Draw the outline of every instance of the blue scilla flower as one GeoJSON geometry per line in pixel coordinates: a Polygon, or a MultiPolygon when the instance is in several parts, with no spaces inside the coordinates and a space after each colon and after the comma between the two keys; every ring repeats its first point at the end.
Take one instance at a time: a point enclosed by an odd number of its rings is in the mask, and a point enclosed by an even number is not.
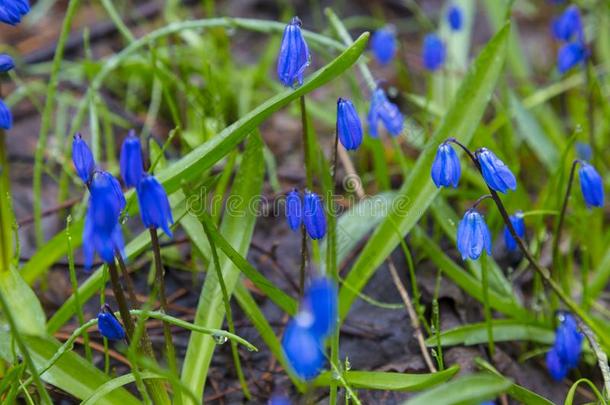
{"type": "Polygon", "coordinates": [[[10,110],[6,104],[0,98],[0,129],[9,130],[12,126],[13,120],[11,111],[10,110]]]}
{"type": "Polygon", "coordinates": [[[121,212],[125,206],[125,200],[120,190],[117,180],[110,174],[106,172],[94,172],[91,177],[89,189],[90,190],[89,205],[87,211],[83,233],[83,247],[85,259],[85,267],[90,269],[95,251],[105,263],[112,263],[116,252],[122,253],[124,249],[124,243],[119,222],[121,212]]]}
{"type": "Polygon", "coordinates": [[[581,165],[579,170],[579,174],[581,189],[581,191],[587,207],[604,207],[604,194],[603,181],[601,177],[594,167],[585,161],[581,161],[581,165]]]}
{"type": "Polygon", "coordinates": [[[451,186],[455,188],[457,187],[461,176],[461,169],[459,157],[449,142],[443,142],[438,148],[432,167],[431,172],[432,179],[438,188],[451,186]]]}
{"type": "Polygon", "coordinates": [[[313,334],[322,340],[333,333],[335,327],[338,314],[337,293],[337,289],[333,281],[326,277],[318,277],[313,279],[305,292],[304,299],[304,305],[312,315],[313,321],[310,328],[313,334]]]}
{"type": "Polygon", "coordinates": [[[28,0],[0,0],[0,21],[7,24],[11,25],[15,25],[19,23],[24,15],[26,15],[30,10],[30,8],[28,0]]]}
{"type": "Polygon", "coordinates": [[[311,313],[307,311],[301,311],[289,323],[286,328],[282,342],[282,346],[287,360],[293,371],[301,378],[305,380],[311,380],[319,374],[325,363],[325,357],[322,348],[322,343],[317,335],[312,331],[313,317],[311,313]]]}
{"type": "Polygon", "coordinates": [[[337,114],[336,129],[339,139],[346,150],[355,150],[361,145],[363,137],[363,132],[361,122],[357,112],[353,104],[350,100],[339,98],[337,102],[337,114]]]}
{"type": "Polygon", "coordinates": [[[0,54],[0,73],[8,72],[14,68],[14,63],[13,59],[10,55],[6,54],[0,54]]]}
{"type": "Polygon", "coordinates": [[[390,26],[391,27],[385,27],[375,31],[370,40],[371,49],[377,61],[382,65],[386,65],[392,60],[396,53],[397,44],[396,40],[396,36],[394,28],[390,26]]]}
{"type": "Polygon", "coordinates": [[[169,237],[172,237],[170,225],[174,223],[170,206],[167,195],[162,185],[158,182],[154,176],[146,176],[140,180],[136,189],[141,213],[142,221],[147,228],[162,228],[169,237]]]}
{"type": "Polygon", "coordinates": [[[422,45],[422,59],[424,68],[430,71],[435,71],[442,67],[444,63],[446,55],[446,51],[444,43],[437,34],[432,33],[425,36],[422,45]]]}
{"type": "Polygon", "coordinates": [[[584,42],[584,31],[580,12],[577,6],[573,5],[565,9],[563,13],[552,21],[551,31],[555,39],[562,41],[569,41],[574,38],[581,42],[584,42]]]}
{"type": "Polygon", "coordinates": [[[588,55],[588,51],[586,47],[583,42],[578,41],[565,44],[559,49],[557,59],[557,64],[558,70],[562,75],[574,67],[583,62],[587,59],[588,55]]]}
{"type": "Polygon", "coordinates": [[[378,122],[381,121],[386,129],[392,136],[396,136],[400,134],[403,128],[404,122],[404,118],[397,106],[393,103],[389,101],[383,89],[377,88],[372,95],[367,121],[370,135],[374,137],[378,137],[378,122]]]}
{"type": "Polygon", "coordinates": [[[463,25],[463,16],[461,8],[457,4],[452,4],[449,9],[447,15],[447,19],[449,23],[450,28],[454,31],[460,31],[463,25]]]}
{"type": "Polygon", "coordinates": [[[480,165],[482,174],[488,186],[492,189],[499,192],[505,193],[509,190],[516,190],[516,178],[508,167],[492,152],[486,148],[481,148],[476,151],[476,156],[480,165]]]}
{"type": "MultiPolygon", "coordinates": [[[[515,215],[511,215],[509,218],[512,225],[516,233],[520,238],[524,238],[525,234],[525,225],[522,212],[518,211],[515,215]]],[[[517,243],[511,234],[507,226],[504,226],[504,240],[507,251],[515,251],[517,248],[517,243]]]]}
{"type": "Polygon", "coordinates": [[[592,156],[592,150],[591,146],[587,143],[583,142],[576,142],[575,144],[576,154],[578,158],[578,159],[587,161],[591,160],[592,156]]]}
{"type": "Polygon", "coordinates": [[[490,256],[491,254],[492,240],[491,235],[483,216],[474,209],[469,209],[465,214],[458,226],[457,237],[457,247],[462,256],[463,260],[469,259],[477,260],[485,249],[490,256]]]}
{"type": "Polygon", "coordinates": [[[122,145],[120,156],[120,169],[121,175],[125,184],[128,188],[132,187],[136,187],[139,182],[142,178],[144,174],[142,154],[142,150],[139,138],[136,136],[135,131],[131,130],[122,145]]]}
{"type": "Polygon", "coordinates": [[[570,369],[577,367],[582,351],[582,345],[584,337],[580,332],[575,318],[569,313],[564,312],[559,315],[559,324],[556,330],[554,343],[552,348],[547,354],[546,359],[547,367],[552,377],[558,381],[562,380],[567,374],[570,369]]]}
{"type": "Polygon", "coordinates": [[[98,320],[98,328],[102,336],[110,340],[120,340],[124,339],[126,335],[124,330],[122,326],[118,320],[106,305],[98,314],[97,318],[98,320]]]}
{"type": "Polygon", "coordinates": [[[303,216],[303,205],[302,201],[301,196],[297,189],[295,188],[287,194],[286,198],[285,207],[285,213],[287,220],[290,229],[294,231],[298,230],[301,225],[303,216]]]}
{"type": "Polygon", "coordinates": [[[553,346],[547,353],[545,359],[546,365],[550,375],[556,381],[560,381],[564,379],[567,375],[569,370],[567,366],[561,361],[557,352],[553,346]]]}
{"type": "Polygon", "coordinates": [[[88,184],[95,169],[95,162],[91,151],[88,145],[82,138],[81,133],[76,133],[73,138],[72,149],[72,158],[77,174],[85,184],[88,184]]]}
{"type": "Polygon", "coordinates": [[[325,212],[321,198],[316,194],[312,192],[306,191],[304,197],[303,220],[307,232],[312,239],[321,239],[325,236],[327,228],[325,212]]]}
{"type": "Polygon", "coordinates": [[[303,74],[305,70],[310,63],[311,57],[309,49],[301,31],[301,20],[297,17],[293,17],[289,24],[285,27],[278,58],[277,69],[277,73],[281,83],[287,86],[293,86],[296,82],[301,86],[303,82],[303,74]]]}

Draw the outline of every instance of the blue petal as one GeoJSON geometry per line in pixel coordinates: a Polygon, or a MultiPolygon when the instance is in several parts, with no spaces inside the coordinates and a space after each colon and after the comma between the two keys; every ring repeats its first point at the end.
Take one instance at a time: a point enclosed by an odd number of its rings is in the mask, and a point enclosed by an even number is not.
{"type": "Polygon", "coordinates": [[[294,231],[298,230],[302,222],[303,212],[301,197],[297,189],[293,189],[286,197],[286,206],[285,213],[290,229],[294,231]]]}
{"type": "Polygon", "coordinates": [[[457,31],[461,29],[463,24],[462,11],[460,7],[456,5],[452,5],[449,10],[447,17],[450,26],[452,30],[457,31]]]}
{"type": "Polygon", "coordinates": [[[295,16],[286,27],[284,31],[278,58],[277,73],[280,80],[285,86],[292,86],[297,82],[300,86],[303,82],[303,75],[304,71],[310,63],[311,56],[306,42],[302,34],[300,26],[302,22],[295,16]]]}
{"type": "Polygon", "coordinates": [[[97,317],[98,321],[98,328],[101,334],[106,338],[110,340],[121,340],[125,338],[125,332],[122,326],[116,318],[112,314],[104,312],[100,312],[97,317]]]}
{"type": "Polygon", "coordinates": [[[557,63],[558,69],[561,74],[565,73],[569,70],[581,63],[585,61],[588,55],[588,51],[582,43],[578,42],[574,42],[563,45],[558,52],[557,63]]]}
{"type": "Polygon", "coordinates": [[[95,162],[91,151],[88,146],[79,133],[74,135],[72,146],[72,158],[77,174],[86,185],[90,180],[95,168],[95,162]]]}
{"type": "Polygon", "coordinates": [[[335,328],[338,314],[337,311],[337,289],[334,283],[329,279],[325,277],[318,277],[313,280],[306,290],[304,298],[305,303],[313,317],[313,322],[310,328],[311,332],[321,340],[322,340],[331,334],[335,328]]]}
{"type": "Polygon", "coordinates": [[[173,236],[169,225],[174,223],[167,195],[161,184],[152,176],[145,176],[139,183],[136,189],[141,213],[142,221],[147,228],[162,228],[169,237],[173,236]]]}
{"type": "Polygon", "coordinates": [[[393,58],[396,52],[396,42],[394,30],[386,27],[375,31],[371,38],[371,48],[376,59],[382,65],[388,64],[393,58]]]}
{"type": "Polygon", "coordinates": [[[579,175],[582,195],[586,203],[587,207],[603,207],[605,198],[604,194],[603,181],[601,177],[594,167],[583,161],[579,170],[579,175]]]}
{"type": "Polygon", "coordinates": [[[140,141],[132,129],[122,144],[120,156],[120,169],[121,175],[125,184],[128,188],[137,186],[144,174],[144,169],[142,155],[142,151],[140,141]]]}
{"type": "Polygon", "coordinates": [[[424,38],[422,45],[422,55],[423,65],[425,69],[432,71],[439,69],[444,64],[446,52],[444,44],[438,35],[434,34],[427,34],[424,38]]]}
{"type": "Polygon", "coordinates": [[[546,365],[549,372],[551,376],[555,381],[559,381],[563,380],[566,376],[568,372],[568,368],[563,364],[553,347],[548,353],[547,351],[546,360],[546,365]]]}
{"type": "Polygon", "coordinates": [[[310,380],[317,376],[323,368],[325,361],[324,354],[321,347],[321,343],[317,336],[311,332],[308,322],[302,318],[311,317],[311,314],[303,313],[299,313],[296,318],[290,321],[286,328],[282,342],[282,346],[288,363],[299,377],[306,380],[310,380]]]}
{"type": "Polygon", "coordinates": [[[7,130],[12,128],[13,120],[12,114],[10,110],[6,104],[0,98],[0,128],[3,129],[7,130]]]}
{"type": "Polygon", "coordinates": [[[317,194],[310,192],[306,192],[304,199],[304,222],[307,232],[312,239],[321,239],[325,237],[327,227],[324,207],[320,198],[317,194]]]}
{"type": "Polygon", "coordinates": [[[358,148],[362,142],[363,136],[362,126],[356,110],[352,102],[346,99],[339,98],[337,104],[337,118],[336,129],[339,139],[346,150],[354,150],[358,148]]]}

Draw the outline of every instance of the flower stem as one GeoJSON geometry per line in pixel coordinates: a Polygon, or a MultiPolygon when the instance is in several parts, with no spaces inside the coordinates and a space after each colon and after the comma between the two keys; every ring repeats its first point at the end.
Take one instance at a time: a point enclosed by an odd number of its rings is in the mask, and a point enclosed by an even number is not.
{"type": "MultiPolygon", "coordinates": [[[[151,242],[155,264],[155,277],[159,295],[160,306],[163,313],[168,313],[166,294],[164,282],[164,270],[161,257],[160,245],[156,229],[152,228],[149,228],[151,238],[151,242]]],[[[163,321],[163,331],[165,343],[166,357],[170,371],[177,375],[177,366],[175,352],[170,325],[168,322],[163,321]]]]}
{"type": "Polygon", "coordinates": [[[481,279],[483,296],[484,306],[484,313],[487,330],[488,340],[488,345],[490,358],[493,360],[495,351],[495,347],[493,334],[492,321],[492,315],[490,306],[489,301],[489,287],[488,274],[489,270],[488,259],[486,255],[482,255],[481,260],[481,279]]]}
{"type": "Polygon", "coordinates": [[[571,166],[567,187],[564,197],[560,214],[558,219],[553,242],[552,252],[553,264],[555,267],[555,280],[561,278],[564,291],[569,291],[567,279],[564,272],[560,271],[561,267],[559,263],[559,244],[561,240],[561,236],[569,199],[571,192],[576,167],[580,161],[578,160],[574,160],[571,166]]]}
{"type": "MultiPolygon", "coordinates": [[[[329,226],[327,238],[327,270],[334,283],[339,283],[339,278],[337,260],[337,240],[336,236],[337,232],[337,221],[334,203],[335,188],[337,171],[339,139],[337,131],[335,138],[332,160],[332,171],[330,188],[327,192],[327,198],[326,198],[329,226]]],[[[334,331],[330,338],[331,357],[330,362],[339,366],[339,346],[340,326],[338,318],[336,319],[334,331]]],[[[334,378],[330,385],[330,396],[329,403],[332,405],[337,403],[338,387],[334,378]]]]}
{"type": "Polygon", "coordinates": [[[311,162],[310,149],[309,134],[307,112],[306,105],[305,96],[300,96],[300,104],[302,127],[302,138],[304,158],[304,162],[306,177],[306,186],[310,191],[313,187],[313,175],[311,162]]]}
{"type": "Polygon", "coordinates": [[[299,276],[299,298],[302,298],[304,296],[305,280],[306,271],[308,259],[307,235],[305,227],[303,223],[301,225],[301,262],[299,276]]]}

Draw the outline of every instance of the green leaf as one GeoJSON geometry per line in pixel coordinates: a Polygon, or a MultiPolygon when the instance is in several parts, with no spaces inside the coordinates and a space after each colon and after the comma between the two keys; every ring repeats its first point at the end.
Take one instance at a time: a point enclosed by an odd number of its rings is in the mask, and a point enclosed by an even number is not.
{"type": "MultiPolygon", "coordinates": [[[[163,184],[166,190],[170,194],[178,190],[183,181],[190,181],[209,169],[231,151],[265,120],[274,113],[294,100],[324,85],[351,67],[366,48],[368,42],[369,34],[364,32],[351,46],[346,48],[340,55],[331,62],[309,76],[302,86],[295,89],[287,89],[261,104],[253,110],[189,153],[173,164],[159,172],[157,177],[163,184]]],[[[23,278],[30,284],[46,271],[48,267],[66,254],[65,232],[61,232],[35,253],[29,262],[25,264],[21,270],[23,278]]],[[[76,249],[82,242],[82,221],[75,221],[73,225],[73,245],[76,249]]],[[[138,206],[134,202],[135,194],[131,191],[125,194],[129,205],[134,210],[129,213],[134,213],[138,206]]]]}
{"type": "MultiPolygon", "coordinates": [[[[80,356],[72,352],[65,352],[50,369],[41,375],[42,380],[80,399],[85,399],[101,386],[111,379],[80,356]]],[[[61,346],[58,341],[50,337],[22,336],[34,363],[38,370],[45,366],[61,346]]],[[[121,405],[140,404],[137,399],[124,389],[117,389],[97,403],[110,405],[120,403],[121,405]]],[[[10,337],[5,332],[0,332],[0,339],[9,341],[10,337]]],[[[0,354],[7,361],[12,361],[3,350],[0,354]]]]}
{"type": "Polygon", "coordinates": [[[46,319],[43,309],[36,295],[14,267],[11,266],[8,271],[4,271],[0,272],[0,292],[4,297],[7,303],[13,310],[9,311],[19,316],[15,316],[15,321],[18,332],[24,335],[38,336],[42,336],[46,335],[45,325],[46,319]]]}
{"type": "MultiPolygon", "coordinates": [[[[264,162],[262,150],[262,141],[258,135],[250,138],[228,200],[235,202],[226,208],[220,231],[241,256],[245,256],[249,248],[256,220],[255,207],[251,204],[260,194],[264,177],[264,162]]],[[[210,363],[216,344],[215,340],[209,336],[198,334],[191,334],[182,370],[181,381],[198,396],[202,395],[210,363]]],[[[216,272],[208,272],[200,295],[194,325],[210,328],[220,328],[225,316],[225,310],[223,299],[216,272]]],[[[239,279],[240,270],[223,254],[220,258],[220,267],[229,296],[231,295],[239,279]]]]}
{"type": "MultiPolygon", "coordinates": [[[[528,324],[514,320],[492,320],[493,337],[495,342],[518,341],[528,341],[545,344],[553,344],[555,334],[552,329],[538,325],[532,324],[528,324]]],[[[475,323],[457,327],[443,332],[440,334],[442,346],[467,345],[473,345],[487,343],[486,323],[475,323]]],[[[426,344],[430,347],[434,347],[436,343],[435,337],[426,340],[426,344]]]]}
{"type": "Polygon", "coordinates": [[[345,281],[357,290],[342,288],[340,292],[340,318],[345,318],[356,296],[356,292],[362,289],[378,267],[399,243],[399,237],[394,228],[398,228],[403,235],[409,232],[421,217],[439,192],[431,180],[429,172],[438,144],[449,137],[454,136],[467,146],[472,138],[494,89],[503,65],[506,49],[507,38],[510,32],[510,24],[506,24],[485,47],[475,61],[464,80],[457,94],[453,105],[419,157],[413,169],[399,192],[386,219],[376,230],[364,248],[345,281]]]}
{"type": "MultiPolygon", "coordinates": [[[[353,388],[400,391],[419,391],[436,385],[445,382],[454,376],[459,370],[459,366],[453,366],[440,372],[425,374],[411,374],[391,372],[357,371],[347,371],[343,375],[348,385],[353,388]]],[[[332,373],[328,371],[323,373],[313,381],[315,386],[329,386],[333,378],[332,373]]]]}
{"type": "Polygon", "coordinates": [[[403,405],[428,405],[433,404],[454,405],[478,405],[480,402],[493,399],[510,388],[512,384],[511,380],[489,374],[473,374],[456,379],[418,395],[415,397],[403,403],[403,405]]]}
{"type": "Polygon", "coordinates": [[[589,386],[595,395],[602,403],[606,403],[606,399],[604,397],[599,391],[593,382],[586,378],[582,378],[576,381],[572,385],[569,390],[563,405],[573,405],[574,397],[576,393],[578,386],[584,383],[589,386]]]}

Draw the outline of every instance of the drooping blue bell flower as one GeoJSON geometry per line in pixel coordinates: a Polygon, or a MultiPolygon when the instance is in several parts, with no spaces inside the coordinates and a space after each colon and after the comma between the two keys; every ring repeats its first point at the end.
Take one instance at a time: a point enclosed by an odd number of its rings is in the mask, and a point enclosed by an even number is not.
{"type": "Polygon", "coordinates": [[[465,214],[458,226],[457,237],[457,246],[463,260],[469,259],[477,260],[485,249],[490,256],[491,254],[492,240],[491,235],[483,216],[474,209],[469,209],[465,214]]]}
{"type": "MultiPolygon", "coordinates": [[[[516,233],[520,238],[524,238],[525,234],[525,225],[522,212],[518,211],[515,215],[511,215],[509,218],[512,225],[516,233]]],[[[507,225],[504,228],[504,240],[507,251],[513,251],[517,250],[517,241],[513,237],[510,232],[507,225]]]]}
{"type": "Polygon", "coordinates": [[[603,181],[601,177],[594,167],[585,161],[581,161],[580,164],[579,174],[581,189],[581,191],[587,207],[604,207],[604,194],[603,181]]]}
{"type": "Polygon", "coordinates": [[[545,359],[546,365],[549,372],[552,378],[556,381],[562,381],[567,375],[569,370],[567,366],[561,361],[557,352],[553,346],[547,353],[545,359]]]}
{"type": "Polygon", "coordinates": [[[124,244],[119,219],[121,212],[125,206],[125,200],[120,190],[118,182],[112,175],[106,172],[94,172],[91,178],[89,189],[90,191],[89,204],[86,215],[83,233],[83,247],[85,259],[85,267],[89,269],[93,261],[93,257],[96,252],[105,263],[112,263],[116,252],[123,254],[124,244]]]}
{"type": "Polygon", "coordinates": [[[322,369],[325,363],[325,357],[322,348],[322,344],[319,338],[311,329],[313,322],[313,318],[312,314],[306,311],[300,311],[289,323],[286,328],[282,342],[282,347],[289,364],[295,373],[301,378],[305,380],[310,380],[316,377],[322,369]]]}
{"type": "Polygon", "coordinates": [[[14,63],[13,59],[10,55],[6,54],[0,54],[0,73],[8,72],[14,68],[14,63]]]}
{"type": "Polygon", "coordinates": [[[445,61],[446,53],[445,45],[441,39],[437,34],[432,33],[425,36],[422,45],[422,59],[424,68],[430,71],[435,71],[442,67],[445,61]]]}
{"type": "Polygon", "coordinates": [[[338,314],[337,293],[337,289],[333,281],[326,277],[318,277],[313,279],[307,288],[304,295],[304,305],[312,315],[313,321],[310,328],[312,333],[322,340],[333,333],[335,328],[338,314]]]}
{"type": "Polygon", "coordinates": [[[450,28],[454,31],[460,31],[463,25],[463,17],[462,10],[457,4],[452,4],[449,9],[447,15],[447,19],[449,23],[450,28]]]}
{"type": "Polygon", "coordinates": [[[592,156],[592,150],[591,146],[587,143],[583,142],[576,142],[575,144],[576,154],[578,158],[578,159],[587,161],[591,160],[592,156]]]}
{"type": "Polygon", "coordinates": [[[21,22],[22,17],[26,15],[30,10],[30,8],[28,0],[2,0],[0,3],[0,21],[7,24],[11,25],[15,25],[21,22]]]}
{"type": "Polygon", "coordinates": [[[571,5],[559,16],[552,21],[551,31],[555,39],[566,42],[570,41],[574,38],[580,42],[584,42],[584,31],[580,12],[577,6],[571,5]]]}
{"type": "Polygon", "coordinates": [[[489,187],[494,190],[505,194],[508,190],[515,190],[517,185],[515,177],[509,168],[492,152],[486,148],[481,148],[476,152],[476,156],[481,167],[482,175],[489,187]]]}
{"type": "Polygon", "coordinates": [[[355,150],[361,145],[363,137],[363,133],[361,121],[353,104],[350,100],[339,98],[337,102],[337,116],[336,129],[339,139],[346,150],[355,150]]]}
{"type": "Polygon", "coordinates": [[[564,312],[559,315],[559,324],[556,330],[554,343],[552,348],[547,354],[546,359],[547,367],[552,377],[558,381],[562,380],[567,374],[570,369],[577,367],[582,351],[582,345],[584,337],[578,329],[577,321],[570,313],[564,312]]]}
{"type": "Polygon", "coordinates": [[[455,188],[457,187],[461,176],[461,167],[458,155],[449,142],[443,142],[438,148],[435,158],[432,165],[431,174],[433,181],[438,188],[451,186],[455,188]]]}
{"type": "Polygon", "coordinates": [[[295,85],[295,81],[299,85],[303,85],[303,73],[310,63],[311,59],[310,51],[301,31],[301,20],[297,17],[293,17],[289,24],[285,27],[279,53],[277,68],[277,72],[280,82],[284,85],[290,87],[295,85]]]}
{"type": "Polygon", "coordinates": [[[120,169],[121,175],[125,184],[128,188],[136,187],[139,182],[142,178],[144,174],[144,169],[142,155],[142,150],[139,138],[136,136],[135,131],[131,130],[122,145],[120,156],[120,169]]]}
{"type": "Polygon", "coordinates": [[[372,52],[378,62],[382,65],[388,64],[395,56],[397,47],[395,30],[391,27],[384,27],[374,32],[370,41],[372,52]]]}
{"type": "Polygon", "coordinates": [[[120,340],[124,339],[126,335],[124,330],[118,319],[113,315],[109,309],[103,308],[98,314],[97,318],[98,320],[98,328],[102,336],[110,340],[120,340]]]}
{"type": "Polygon", "coordinates": [[[3,100],[0,99],[0,129],[8,130],[12,127],[13,119],[12,114],[10,110],[3,100]]]}
{"type": "Polygon", "coordinates": [[[158,182],[154,176],[146,176],[141,179],[136,188],[142,221],[147,228],[162,228],[169,237],[172,237],[170,225],[174,223],[170,206],[167,195],[162,185],[158,182]]]}
{"type": "Polygon", "coordinates": [[[324,238],[327,228],[325,212],[321,198],[316,194],[306,190],[304,197],[303,219],[306,230],[310,237],[315,240],[324,238]]]}
{"type": "Polygon", "coordinates": [[[583,62],[587,59],[588,55],[588,51],[586,47],[583,42],[578,41],[565,44],[559,49],[557,57],[557,64],[558,70],[562,75],[574,67],[583,62]]]}
{"type": "Polygon", "coordinates": [[[81,133],[76,133],[73,138],[72,149],[72,158],[77,174],[84,184],[88,184],[95,169],[95,162],[91,151],[88,145],[82,138],[81,133]]]}
{"type": "Polygon", "coordinates": [[[285,204],[285,213],[287,220],[290,229],[294,231],[298,230],[301,225],[303,216],[303,205],[302,200],[300,194],[296,188],[287,194],[285,204]]]}
{"type": "Polygon", "coordinates": [[[397,106],[393,103],[389,101],[383,89],[377,88],[373,93],[367,118],[367,122],[370,135],[374,137],[378,137],[378,122],[381,121],[390,135],[395,136],[399,135],[403,128],[404,122],[404,118],[397,106]]]}

